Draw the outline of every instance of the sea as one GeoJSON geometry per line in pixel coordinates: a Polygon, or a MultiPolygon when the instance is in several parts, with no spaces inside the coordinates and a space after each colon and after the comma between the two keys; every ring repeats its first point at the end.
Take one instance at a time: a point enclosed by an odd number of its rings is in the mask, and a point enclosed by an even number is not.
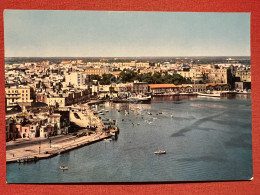
{"type": "Polygon", "coordinates": [[[104,109],[108,110],[103,117],[117,120],[117,124],[120,130],[119,139],[108,142],[102,141],[73,150],[48,159],[40,160],[36,162],[21,164],[15,163],[7,164],[6,173],[7,183],[79,183],[134,182],[174,182],[207,181],[249,180],[253,177],[252,158],[251,95],[237,95],[231,98],[193,97],[153,97],[151,104],[122,104],[106,103],[102,106],[98,106],[99,110],[104,109]],[[164,150],[167,154],[157,155],[153,153],[159,150],[164,150]],[[68,170],[60,170],[59,166],[68,166],[68,170]]]}

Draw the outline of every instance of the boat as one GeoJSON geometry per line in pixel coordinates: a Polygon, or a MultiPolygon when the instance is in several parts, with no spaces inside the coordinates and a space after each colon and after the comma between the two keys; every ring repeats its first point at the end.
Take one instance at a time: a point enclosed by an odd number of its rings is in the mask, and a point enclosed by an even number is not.
{"type": "Polygon", "coordinates": [[[109,110],[105,110],[105,112],[109,112],[109,110]]]}
{"type": "Polygon", "coordinates": [[[151,101],[151,96],[147,96],[137,95],[139,96],[135,96],[126,98],[116,98],[112,99],[112,102],[115,103],[137,103],[141,104],[150,103],[151,101]]]}
{"type": "Polygon", "coordinates": [[[251,91],[243,90],[239,90],[235,92],[237,93],[235,94],[251,94],[251,91]]]}
{"type": "Polygon", "coordinates": [[[135,96],[127,98],[127,99],[130,103],[134,102],[135,103],[150,103],[151,101],[151,96],[148,96],[138,95],[136,96],[135,96]]]}
{"type": "Polygon", "coordinates": [[[219,93],[198,93],[198,96],[202,96],[211,97],[221,97],[221,94],[219,93]]]}
{"type": "Polygon", "coordinates": [[[109,121],[109,118],[102,118],[102,121],[109,121]]]}
{"type": "Polygon", "coordinates": [[[162,154],[166,154],[166,151],[160,150],[155,152],[154,153],[154,154],[161,155],[162,154]]]}
{"type": "Polygon", "coordinates": [[[105,142],[109,142],[113,140],[110,138],[108,139],[104,139],[105,142]]]}
{"type": "Polygon", "coordinates": [[[60,169],[63,170],[68,170],[68,167],[66,166],[60,166],[60,169]]]}

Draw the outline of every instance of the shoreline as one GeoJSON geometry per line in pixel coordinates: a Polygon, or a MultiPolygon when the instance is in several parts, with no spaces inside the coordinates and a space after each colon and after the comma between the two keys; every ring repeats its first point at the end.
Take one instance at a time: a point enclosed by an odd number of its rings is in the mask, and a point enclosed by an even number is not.
{"type": "MultiPolygon", "coordinates": [[[[92,111],[89,107],[89,103],[85,107],[88,112],[89,117],[90,117],[95,121],[98,128],[91,135],[78,137],[72,136],[60,135],[51,139],[38,139],[40,140],[33,139],[28,142],[25,142],[29,140],[19,140],[13,143],[9,143],[8,146],[20,146],[20,147],[13,149],[6,149],[6,163],[19,163],[34,162],[43,159],[50,158],[69,151],[88,145],[98,142],[111,137],[111,134],[106,134],[103,130],[104,124],[101,119],[95,116],[92,111]],[[62,140],[55,141],[58,137],[62,140]],[[21,145],[25,144],[25,146],[21,145]]],[[[99,100],[94,102],[90,102],[90,104],[97,104],[101,102],[99,100]]],[[[86,123],[86,127],[88,124],[86,123]]],[[[82,122],[87,122],[83,121],[82,122]]],[[[6,147],[7,148],[7,144],[6,147]]]]}
{"type": "MultiPolygon", "coordinates": [[[[87,140],[80,140],[75,143],[75,144],[64,147],[57,149],[49,150],[47,154],[45,154],[46,151],[42,153],[38,154],[34,154],[26,156],[12,157],[14,158],[8,159],[6,157],[6,164],[13,163],[22,163],[31,162],[35,162],[39,160],[50,158],[58,155],[78,148],[96,143],[104,140],[105,139],[109,138],[113,135],[107,135],[100,138],[101,137],[99,137],[91,141],[87,140]],[[19,159],[24,159],[24,161],[23,162],[19,162],[19,159]],[[25,160],[27,159],[28,161],[25,160]]],[[[8,152],[7,150],[6,153],[8,152]]]]}

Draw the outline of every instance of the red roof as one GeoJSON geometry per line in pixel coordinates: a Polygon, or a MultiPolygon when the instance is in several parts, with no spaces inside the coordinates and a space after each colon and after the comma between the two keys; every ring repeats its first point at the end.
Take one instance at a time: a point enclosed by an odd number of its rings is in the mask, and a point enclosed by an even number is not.
{"type": "Polygon", "coordinates": [[[149,84],[150,88],[153,88],[151,89],[156,88],[173,88],[176,86],[173,84],[149,84]]]}
{"type": "Polygon", "coordinates": [[[185,88],[190,86],[186,85],[176,85],[176,87],[180,87],[178,88],[184,87],[185,88]]]}
{"type": "Polygon", "coordinates": [[[206,83],[206,86],[210,86],[223,85],[228,85],[224,83],[206,83]]]}

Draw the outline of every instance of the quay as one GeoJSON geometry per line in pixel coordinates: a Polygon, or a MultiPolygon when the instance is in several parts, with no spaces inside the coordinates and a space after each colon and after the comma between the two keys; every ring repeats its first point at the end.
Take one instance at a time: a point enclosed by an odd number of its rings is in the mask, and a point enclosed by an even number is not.
{"type": "Polygon", "coordinates": [[[23,162],[28,162],[43,159],[49,158],[68,151],[81,147],[92,144],[111,137],[112,135],[105,132],[105,126],[100,118],[94,115],[93,111],[89,107],[88,104],[84,104],[85,114],[90,120],[84,120],[80,123],[85,125],[85,127],[91,123],[97,126],[96,132],[95,130],[89,135],[87,134],[82,136],[64,135],[57,136],[57,138],[53,137],[42,139],[37,138],[29,140],[23,139],[15,141],[7,142],[6,145],[6,163],[23,162]]]}
{"type": "Polygon", "coordinates": [[[47,143],[43,144],[35,144],[32,146],[28,146],[16,149],[8,150],[6,152],[6,163],[24,162],[29,161],[35,161],[37,160],[49,158],[68,151],[88,145],[98,142],[111,137],[111,135],[107,135],[104,133],[98,133],[100,134],[95,134],[88,136],[79,137],[71,136],[71,139],[59,144],[52,143],[52,144],[47,143]]]}

